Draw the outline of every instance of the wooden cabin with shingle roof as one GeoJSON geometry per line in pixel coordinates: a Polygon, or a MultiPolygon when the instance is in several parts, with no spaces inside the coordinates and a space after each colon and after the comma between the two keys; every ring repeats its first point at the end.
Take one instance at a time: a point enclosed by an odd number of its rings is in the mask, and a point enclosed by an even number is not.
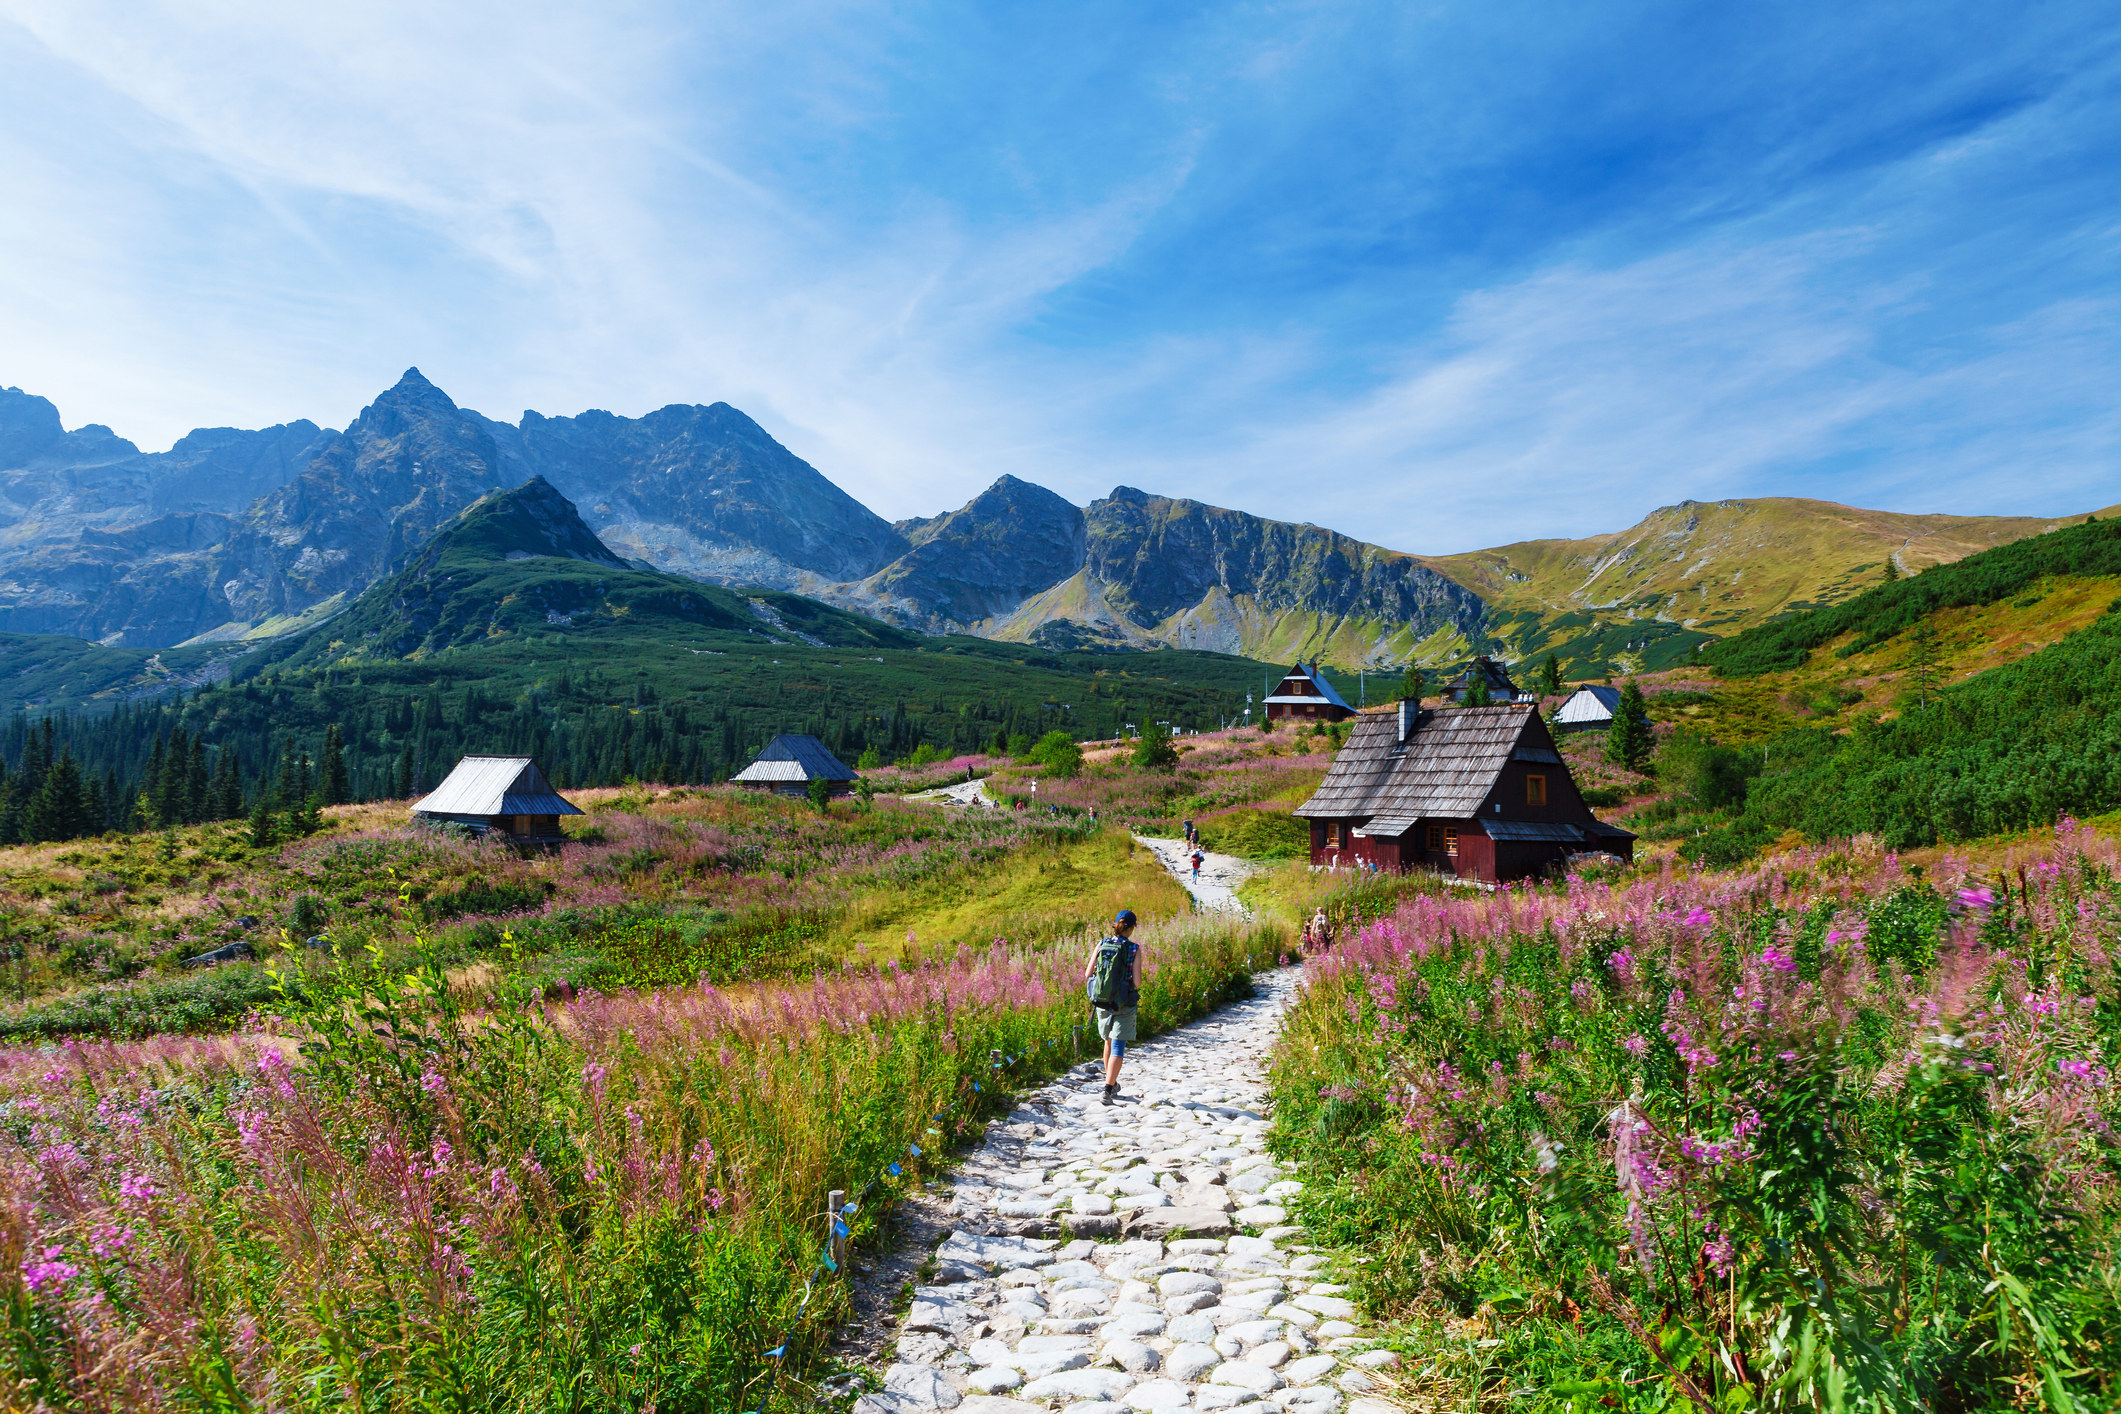
{"type": "Polygon", "coordinates": [[[1319,721],[1332,722],[1345,720],[1356,715],[1356,709],[1350,706],[1327,679],[1319,665],[1299,662],[1293,666],[1273,691],[1264,698],[1263,707],[1267,720],[1295,719],[1308,722],[1319,721]]]}
{"type": "Polygon", "coordinates": [[[1489,882],[1539,876],[1578,854],[1604,852],[1631,860],[1635,835],[1597,820],[1582,798],[1535,705],[1510,704],[1425,710],[1403,700],[1395,712],[1360,715],[1315,794],[1292,814],[1310,821],[1312,864],[1331,867],[1368,866],[1399,873],[1423,868],[1489,882]]]}

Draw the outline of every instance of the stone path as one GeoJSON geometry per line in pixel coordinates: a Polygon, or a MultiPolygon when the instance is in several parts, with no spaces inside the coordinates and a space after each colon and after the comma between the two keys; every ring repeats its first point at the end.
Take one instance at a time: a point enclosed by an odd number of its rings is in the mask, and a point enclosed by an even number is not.
{"type": "Polygon", "coordinates": [[[983,778],[975,780],[921,792],[906,798],[918,800],[936,800],[946,805],[1000,810],[1000,805],[988,794],[983,778]]]}
{"type": "Polygon", "coordinates": [[[1194,897],[1202,909],[1234,911],[1249,918],[1251,911],[1237,898],[1236,887],[1255,870],[1253,865],[1236,856],[1205,851],[1201,878],[1198,884],[1193,883],[1189,861],[1191,852],[1182,841],[1135,835],[1135,841],[1150,850],[1194,897]]]}
{"type": "Polygon", "coordinates": [[[854,1414],[1048,1414],[1146,1414],[1184,1410],[1241,1410],[1253,1414],[1395,1414],[1395,1406],[1374,1397],[1395,1354],[1370,1346],[1325,1257],[1310,1250],[1280,1201],[1302,1190],[1265,1152],[1263,1063],[1300,976],[1289,970],[1256,977],[1258,994],[1129,1053],[1120,1103],[1104,1107],[1097,1065],[1079,1066],[992,1126],[955,1178],[952,1231],[936,1250],[933,1281],[917,1287],[881,1391],[858,1399],[854,1414]]]}

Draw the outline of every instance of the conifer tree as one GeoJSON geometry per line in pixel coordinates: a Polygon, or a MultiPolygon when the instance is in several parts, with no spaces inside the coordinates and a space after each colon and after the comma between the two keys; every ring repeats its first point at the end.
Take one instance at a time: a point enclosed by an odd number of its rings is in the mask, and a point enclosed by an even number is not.
{"type": "Polygon", "coordinates": [[[321,794],[325,805],[348,804],[352,798],[344,755],[343,737],[339,725],[335,723],[327,726],[321,764],[321,794]]]}
{"type": "Polygon", "coordinates": [[[266,794],[262,791],[249,819],[249,844],[255,848],[268,847],[275,842],[277,831],[275,818],[266,794]]]}
{"type": "Polygon", "coordinates": [[[89,832],[83,778],[68,745],[46,774],[30,807],[28,836],[35,841],[61,841],[75,839],[89,832]]]}
{"type": "Polygon", "coordinates": [[[1469,707],[1483,707],[1489,705],[1492,700],[1486,675],[1476,666],[1468,671],[1467,684],[1462,697],[1462,705],[1469,707]]]}
{"type": "Polygon", "coordinates": [[[1557,695],[1563,691],[1563,680],[1561,666],[1556,655],[1550,652],[1543,661],[1540,668],[1540,683],[1542,691],[1547,695],[1557,695]]]}
{"type": "Polygon", "coordinates": [[[1418,706],[1426,690],[1425,676],[1421,668],[1410,662],[1405,668],[1404,677],[1397,695],[1398,700],[1412,701],[1418,706]]]}
{"type": "Polygon", "coordinates": [[[1631,771],[1640,771],[1647,763],[1654,743],[1648,720],[1647,702],[1636,680],[1631,677],[1622,689],[1612,723],[1607,732],[1605,754],[1609,763],[1620,765],[1631,771]]]}

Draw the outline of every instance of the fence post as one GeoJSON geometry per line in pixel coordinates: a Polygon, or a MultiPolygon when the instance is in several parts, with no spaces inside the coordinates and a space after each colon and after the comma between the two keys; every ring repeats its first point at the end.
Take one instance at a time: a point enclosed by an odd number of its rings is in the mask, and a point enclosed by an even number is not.
{"type": "Polygon", "coordinates": [[[1082,1057],[1081,1034],[1082,1028],[1078,1025],[1072,1025],[1071,1030],[1071,1058],[1079,1061],[1082,1057]]]}
{"type": "Polygon", "coordinates": [[[828,1195],[828,1218],[827,1231],[828,1249],[836,1265],[844,1266],[847,1253],[847,1241],[839,1235],[839,1226],[842,1221],[842,1210],[846,1201],[846,1193],[842,1190],[831,1190],[828,1195]]]}

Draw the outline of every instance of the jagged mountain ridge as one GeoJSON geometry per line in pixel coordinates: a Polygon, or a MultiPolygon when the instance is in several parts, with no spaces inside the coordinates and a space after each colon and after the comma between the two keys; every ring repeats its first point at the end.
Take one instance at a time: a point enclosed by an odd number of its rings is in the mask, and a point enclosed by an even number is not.
{"type": "Polygon", "coordinates": [[[101,425],[66,431],[53,404],[18,389],[0,389],[0,630],[59,633],[142,647],[281,636],[329,616],[394,572],[483,495],[540,478],[608,552],[708,582],[788,589],[925,633],[964,632],[1058,648],[1182,646],[1271,659],[1316,658],[1344,667],[1450,662],[1475,649],[1646,667],[1684,660],[1707,633],[1729,633],[1774,613],[1855,593],[1892,553],[1909,570],[2035,533],[2053,522],[2031,518],[1907,516],[1780,498],[1662,508],[1628,531],[1577,541],[1540,541],[1439,558],[1405,555],[1331,531],[1121,487],[1086,508],[1008,475],[955,511],[887,524],[728,404],[669,406],[634,419],[599,411],[502,423],[460,407],[413,368],[339,433],[300,421],[265,430],[199,429],[166,453],[145,454],[101,425]]]}

